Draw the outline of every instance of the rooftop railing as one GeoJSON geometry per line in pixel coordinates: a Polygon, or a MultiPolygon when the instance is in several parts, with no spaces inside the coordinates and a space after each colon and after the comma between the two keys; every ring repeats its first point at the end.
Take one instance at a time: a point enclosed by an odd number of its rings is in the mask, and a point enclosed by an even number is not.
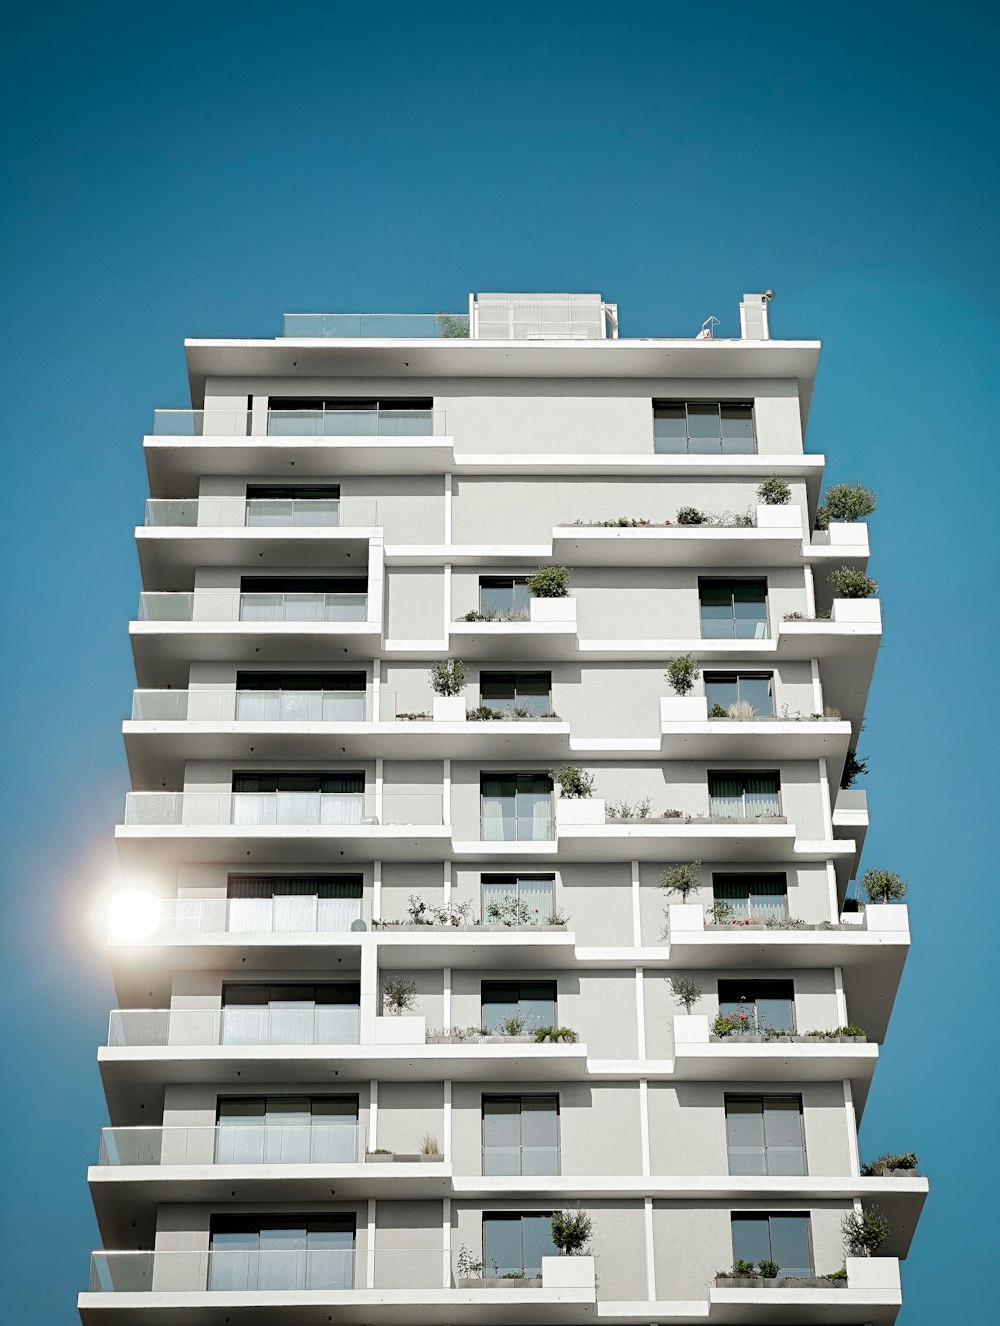
{"type": "Polygon", "coordinates": [[[443,435],[446,431],[445,412],[433,409],[387,409],[251,410],[220,406],[201,410],[181,409],[154,409],[152,432],[154,436],[181,437],[269,437],[273,438],[324,437],[336,438],[357,437],[409,437],[443,435]]]}
{"type": "Polygon", "coordinates": [[[377,509],[374,500],[353,498],[345,499],[248,499],[236,496],[183,499],[150,499],[146,502],[144,523],[148,527],[268,528],[374,528],[377,524],[377,509]]]}
{"type": "Polygon", "coordinates": [[[182,721],[268,723],[275,722],[301,723],[335,723],[369,721],[394,721],[396,713],[396,693],[387,691],[292,689],[270,690],[238,690],[231,687],[205,687],[188,690],[134,690],[131,717],[133,721],[154,722],[178,722],[182,721]]]}
{"type": "Polygon", "coordinates": [[[285,314],[283,318],[283,336],[298,338],[382,338],[386,339],[409,338],[451,338],[464,339],[469,337],[469,314],[439,312],[431,314],[387,314],[371,313],[349,314],[285,314]]]}
{"type": "Polygon", "coordinates": [[[345,1116],[318,1116],[315,1123],[291,1125],[258,1124],[240,1120],[238,1124],[162,1127],[109,1127],[102,1129],[98,1165],[104,1167],[204,1165],[339,1164],[364,1162],[368,1128],[345,1116]]]}
{"type": "Polygon", "coordinates": [[[132,826],[222,826],[265,827],[271,825],[308,827],[327,826],[334,832],[353,827],[442,826],[442,796],[437,793],[348,793],[300,791],[289,792],[137,791],[126,794],[125,824],[132,826]]]}
{"type": "Polygon", "coordinates": [[[358,592],[336,593],[308,592],[284,593],[243,593],[236,589],[207,588],[189,591],[144,592],[140,594],[139,621],[196,621],[214,622],[243,621],[266,622],[364,622],[367,616],[367,594],[358,592]]]}

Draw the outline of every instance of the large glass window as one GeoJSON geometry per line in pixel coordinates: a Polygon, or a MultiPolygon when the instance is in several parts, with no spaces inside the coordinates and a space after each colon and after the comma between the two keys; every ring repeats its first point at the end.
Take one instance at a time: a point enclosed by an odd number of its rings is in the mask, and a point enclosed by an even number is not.
{"type": "Polygon", "coordinates": [[[772,919],[781,919],[787,916],[787,884],[785,875],[776,873],[759,875],[739,874],[717,874],[713,876],[713,893],[715,902],[725,904],[734,920],[763,924],[772,919]]]}
{"type": "Polygon", "coordinates": [[[529,1278],[540,1278],[542,1257],[559,1255],[551,1239],[551,1213],[520,1214],[503,1212],[483,1214],[483,1276],[488,1277],[523,1275],[529,1278]]]}
{"type": "Polygon", "coordinates": [[[480,612],[485,615],[501,617],[508,620],[527,620],[529,613],[530,594],[527,586],[526,577],[506,576],[479,576],[480,600],[480,612]]]}
{"type": "Polygon", "coordinates": [[[753,1032],[769,1030],[792,1034],[795,1030],[794,1003],[794,986],[792,980],[767,980],[742,979],[718,981],[719,1012],[724,1016],[744,1016],[747,1020],[747,1030],[753,1032]]]}
{"type": "Polygon", "coordinates": [[[246,1097],[220,1098],[218,1104],[215,1162],[221,1164],[351,1163],[359,1159],[358,1130],[358,1096],[337,1097],[246,1097]]]}
{"type": "Polygon", "coordinates": [[[530,1034],[540,1027],[551,1027],[557,1025],[556,1012],[556,981],[544,980],[540,981],[483,981],[481,988],[482,1010],[481,1025],[492,1034],[511,1034],[503,1030],[514,1021],[524,1024],[521,1034],[530,1034]]]}
{"type": "Polygon", "coordinates": [[[339,773],[233,772],[232,820],[233,824],[275,824],[298,825],[325,824],[359,824],[363,818],[364,773],[339,773]]]}
{"type": "Polygon", "coordinates": [[[804,1213],[761,1214],[751,1213],[733,1213],[731,1217],[734,1261],[740,1259],[756,1263],[766,1259],[779,1265],[781,1275],[789,1277],[807,1277],[813,1275],[809,1215],[804,1213]]]}
{"type": "Polygon", "coordinates": [[[764,772],[708,772],[708,786],[710,802],[710,815],[717,818],[751,819],[760,818],[773,818],[780,815],[780,782],[778,773],[764,772]]]}
{"type": "Polygon", "coordinates": [[[757,1096],[727,1095],[725,1099],[729,1169],[730,1175],[803,1175],[807,1174],[801,1096],[757,1096]]]}
{"type": "Polygon", "coordinates": [[[481,779],[481,836],[483,841],[550,840],[553,836],[552,787],[551,777],[541,774],[482,774],[481,779]]]}
{"type": "Polygon", "coordinates": [[[769,717],[774,715],[773,690],[773,675],[769,673],[747,672],[704,672],[705,689],[709,713],[717,706],[729,713],[731,705],[749,705],[756,716],[769,717]]]}
{"type": "Polygon", "coordinates": [[[429,398],[384,397],[380,398],[328,397],[311,398],[303,397],[280,398],[272,396],[269,400],[268,419],[268,434],[283,436],[323,435],[343,437],[352,436],[415,436],[430,435],[433,430],[433,400],[429,398]]]}
{"type": "Polygon", "coordinates": [[[302,933],[346,931],[362,916],[363,877],[359,875],[331,876],[309,875],[271,876],[233,875],[228,878],[228,931],[249,933],[294,932],[302,933]]]}
{"type": "Polygon", "coordinates": [[[554,910],[554,875],[531,875],[483,874],[481,878],[482,890],[482,917],[484,924],[496,924],[496,918],[490,915],[491,905],[506,905],[512,913],[515,909],[504,900],[512,898],[516,900],[518,916],[525,918],[519,923],[530,924],[545,924],[554,910]]]}
{"type": "Polygon", "coordinates": [[[241,580],[240,619],[246,621],[364,621],[367,613],[367,579],[363,577],[333,576],[322,577],[282,576],[243,576],[241,580]]]}
{"type": "Polygon", "coordinates": [[[212,1217],[208,1290],[222,1291],[350,1289],[354,1283],[353,1271],[355,1230],[353,1217],[212,1217]]]}
{"type": "Polygon", "coordinates": [[[247,485],[245,521],[247,526],[256,528],[317,526],[336,527],[340,522],[340,485],[254,485],[247,485]]]}
{"type": "Polygon", "coordinates": [[[482,1105],[483,1175],[555,1175],[560,1173],[558,1129],[558,1097],[554,1095],[522,1096],[501,1096],[483,1096],[482,1105]]]}
{"type": "Polygon", "coordinates": [[[654,428],[654,451],[659,454],[753,454],[756,450],[752,402],[653,401],[654,428]]]}
{"type": "Polygon", "coordinates": [[[701,635],[703,639],[768,639],[767,596],[767,579],[699,578],[698,584],[700,605],[701,635]]]}
{"type": "Polygon", "coordinates": [[[236,717],[238,721],[287,721],[292,722],[343,721],[363,721],[365,717],[366,691],[367,684],[364,672],[241,672],[236,673],[236,717]]]}
{"type": "Polygon", "coordinates": [[[536,716],[551,712],[551,674],[547,672],[523,673],[484,672],[480,674],[480,701],[482,705],[508,713],[520,710],[536,716]]]}
{"type": "Polygon", "coordinates": [[[360,988],[357,982],[331,982],[323,984],[261,984],[225,983],[222,988],[221,1042],[225,1044],[248,1045],[271,1045],[345,1044],[358,1043],[360,988]]]}

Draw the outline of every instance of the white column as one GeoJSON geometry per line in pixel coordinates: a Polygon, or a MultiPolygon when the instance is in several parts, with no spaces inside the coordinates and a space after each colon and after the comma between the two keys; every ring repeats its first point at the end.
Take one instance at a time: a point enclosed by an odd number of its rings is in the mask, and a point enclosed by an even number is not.
{"type": "Polygon", "coordinates": [[[631,861],[631,892],[632,914],[633,942],[635,947],[641,947],[641,918],[639,861],[631,861]]]}
{"type": "Polygon", "coordinates": [[[825,834],[828,841],[833,839],[833,828],[831,791],[828,774],[826,757],[820,757],[818,761],[820,792],[822,804],[825,834]]]}
{"type": "Polygon", "coordinates": [[[814,616],[816,611],[814,583],[813,571],[811,566],[807,565],[804,568],[804,580],[806,596],[806,609],[808,617],[814,616]]]}
{"type": "Polygon", "coordinates": [[[373,863],[373,907],[372,914],[373,920],[382,920],[381,905],[382,869],[381,860],[375,860],[373,863]]]}
{"type": "Polygon", "coordinates": [[[860,1175],[860,1162],[857,1135],[857,1120],[853,1097],[852,1085],[849,1079],[844,1079],[843,1084],[847,1135],[851,1174],[856,1177],[860,1175]]]}
{"type": "Polygon", "coordinates": [[[374,812],[377,823],[381,825],[383,822],[383,757],[376,757],[375,764],[375,801],[374,812]]]}
{"type": "Polygon", "coordinates": [[[447,1032],[451,1027],[451,970],[450,966],[443,967],[443,998],[442,1011],[444,1028],[447,1032]]]}
{"type": "Polygon", "coordinates": [[[653,1220],[653,1209],[652,1198],[648,1196],[644,1200],[644,1225],[647,1295],[648,1301],[653,1302],[656,1298],[655,1264],[654,1255],[653,1220]]]}
{"type": "Polygon", "coordinates": [[[443,1153],[445,1163],[450,1163],[452,1159],[453,1140],[452,1135],[453,1124],[452,1107],[452,1081],[448,1079],[443,1082],[443,1153]]]}
{"type": "Polygon", "coordinates": [[[378,970],[376,942],[374,936],[366,935],[361,938],[360,951],[360,1044],[375,1045],[375,1021],[378,1011],[378,970]]]}
{"type": "Polygon", "coordinates": [[[640,1143],[641,1147],[641,1163],[643,1176],[651,1175],[650,1138],[648,1107],[648,1082],[644,1078],[639,1080],[640,1143]]]}
{"type": "Polygon", "coordinates": [[[446,1289],[451,1288],[451,1201],[450,1197],[444,1197],[442,1205],[442,1287],[446,1289]]]}
{"type": "Polygon", "coordinates": [[[644,1011],[644,969],[640,966],[635,969],[635,996],[637,1039],[637,1055],[640,1060],[645,1060],[646,1056],[645,1016],[644,1011]]]}
{"type": "Polygon", "coordinates": [[[839,1025],[843,1026],[848,1024],[848,1013],[843,978],[843,968],[835,965],[834,970],[835,989],[839,1021],[839,1025]]]}
{"type": "Polygon", "coordinates": [[[375,1198],[369,1198],[367,1213],[368,1237],[367,1265],[366,1276],[366,1288],[373,1289],[375,1285],[375,1241],[376,1219],[376,1202],[375,1198]]]}
{"type": "Polygon", "coordinates": [[[813,708],[815,712],[822,714],[824,711],[824,704],[819,665],[815,658],[810,661],[814,700],[813,708]]]}
{"type": "Polygon", "coordinates": [[[452,819],[451,790],[451,758],[444,758],[443,763],[442,794],[442,817],[444,825],[451,825],[452,819]]]}

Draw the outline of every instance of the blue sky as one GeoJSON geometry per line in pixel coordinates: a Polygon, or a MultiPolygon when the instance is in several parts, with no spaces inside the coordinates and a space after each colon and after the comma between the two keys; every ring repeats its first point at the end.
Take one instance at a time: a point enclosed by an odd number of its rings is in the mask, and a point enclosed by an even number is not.
{"type": "Polygon", "coordinates": [[[987,1173],[995,1128],[992,950],[997,785],[988,732],[995,715],[998,358],[996,17],[986,5],[625,5],[266,4],[245,2],[18,6],[5,20],[2,364],[5,375],[3,686],[4,1024],[16,1068],[2,1097],[9,1183],[2,1195],[5,1318],[10,1326],[70,1326],[96,1233],[83,1180],[104,1116],[95,1059],[112,993],[91,913],[112,871],[112,831],[127,783],[119,729],[132,685],[126,627],[139,588],[131,534],[145,495],[140,441],[154,406],[185,406],[184,335],[273,336],[283,311],[462,309],[469,289],[598,290],[620,305],[623,335],[691,335],[710,313],[733,335],[740,292],[773,287],[772,331],[825,342],[807,446],[828,455],[831,480],[863,480],[880,494],[871,532],[886,624],[865,739],[873,820],[865,859],[909,878],[915,943],[862,1129],[862,1152],[916,1149],[935,1186],[905,1270],[904,1326],[930,1326],[961,1301],[967,1320],[987,1316],[987,1173]]]}

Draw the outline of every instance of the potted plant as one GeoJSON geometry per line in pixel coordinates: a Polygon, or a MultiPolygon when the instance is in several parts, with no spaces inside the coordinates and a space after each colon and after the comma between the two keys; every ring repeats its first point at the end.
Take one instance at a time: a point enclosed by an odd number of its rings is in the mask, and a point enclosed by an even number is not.
{"type": "Polygon", "coordinates": [[[576,602],[569,597],[570,572],[565,566],[541,567],[525,579],[531,596],[529,607],[529,617],[532,622],[549,623],[576,623],[576,602]]]}
{"type": "Polygon", "coordinates": [[[416,984],[414,980],[396,975],[388,975],[383,978],[382,991],[383,1014],[390,1016],[400,1016],[405,1012],[411,1011],[415,1003],[416,991],[416,984]]]}
{"type": "Polygon", "coordinates": [[[915,1152],[896,1154],[885,1154],[861,1166],[861,1175],[868,1177],[910,1177],[916,1174],[918,1161],[915,1152]]]}
{"type": "Polygon", "coordinates": [[[661,722],[694,721],[703,721],[707,719],[707,699],[703,696],[691,695],[699,675],[698,663],[690,653],[667,661],[664,676],[674,692],[674,696],[660,697],[661,722]]]}
{"type": "Polygon", "coordinates": [[[877,1206],[870,1206],[859,1212],[849,1212],[843,1218],[841,1226],[845,1249],[849,1256],[862,1257],[875,1257],[889,1237],[891,1230],[888,1220],[877,1206]]]}
{"type": "Polygon", "coordinates": [[[829,582],[837,599],[867,599],[877,594],[878,582],[863,572],[849,566],[843,566],[830,571],[829,582]]]}
{"type": "Polygon", "coordinates": [[[586,1249],[592,1234],[593,1222],[591,1216],[583,1210],[569,1211],[555,1211],[551,1218],[551,1235],[553,1243],[561,1255],[568,1256],[588,1255],[586,1249]]]}
{"type": "Polygon", "coordinates": [[[441,1162],[443,1159],[436,1136],[426,1133],[421,1137],[419,1156],[420,1162],[441,1162]]]}
{"type": "Polygon", "coordinates": [[[687,1015],[691,1015],[695,1006],[702,996],[703,990],[692,977],[676,976],[667,980],[678,1005],[683,1007],[687,1015]]]}
{"type": "Polygon", "coordinates": [[[559,769],[550,771],[550,776],[558,787],[560,794],[556,803],[556,818],[558,826],[604,824],[606,819],[606,801],[594,797],[595,783],[594,777],[578,766],[564,766],[559,769]]]}
{"type": "Polygon", "coordinates": [[[908,884],[893,872],[881,869],[871,868],[866,871],[861,880],[861,886],[870,903],[885,903],[902,900],[908,892],[908,884]]]}
{"type": "Polygon", "coordinates": [[[433,720],[449,722],[466,721],[466,706],[461,694],[467,683],[467,671],[463,661],[446,659],[435,662],[430,669],[430,680],[434,695],[432,703],[433,720]]]}
{"type": "Polygon", "coordinates": [[[791,494],[791,488],[786,480],[773,474],[761,482],[757,490],[757,498],[760,503],[766,505],[786,505],[790,502],[791,494]]]}
{"type": "Polygon", "coordinates": [[[853,522],[863,520],[869,515],[875,512],[877,505],[877,498],[874,492],[859,483],[833,485],[828,489],[818,507],[816,515],[816,529],[827,530],[832,522],[853,522]]]}

